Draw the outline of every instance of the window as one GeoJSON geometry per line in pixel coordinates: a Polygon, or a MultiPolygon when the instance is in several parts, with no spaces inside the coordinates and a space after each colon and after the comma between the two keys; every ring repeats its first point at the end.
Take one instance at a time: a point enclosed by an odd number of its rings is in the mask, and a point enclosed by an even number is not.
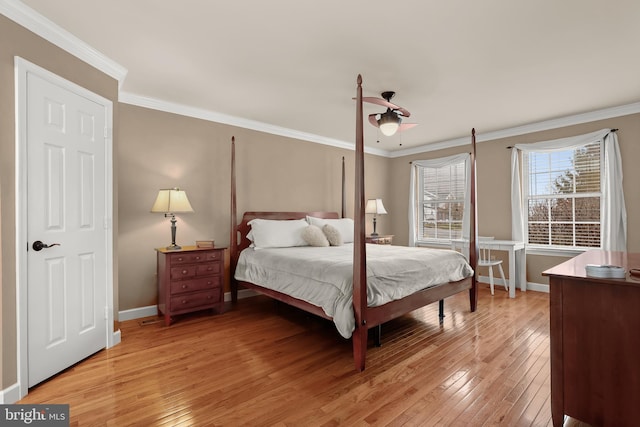
{"type": "Polygon", "coordinates": [[[414,205],[410,206],[410,212],[414,213],[411,223],[414,239],[410,244],[414,244],[418,242],[439,240],[446,241],[466,237],[465,226],[469,222],[465,218],[465,206],[468,202],[465,189],[468,184],[467,170],[469,154],[463,154],[445,158],[413,162],[412,177],[412,189],[414,205]]]}
{"type": "Polygon", "coordinates": [[[524,197],[527,214],[525,223],[527,240],[529,244],[565,247],[601,247],[602,165],[602,140],[579,147],[566,149],[561,151],[531,151],[524,153],[523,159],[524,169],[524,197]]]}
{"type": "Polygon", "coordinates": [[[444,239],[448,240],[462,238],[462,218],[464,210],[465,176],[464,163],[458,163],[453,165],[445,166],[439,168],[419,167],[420,203],[422,207],[419,212],[421,216],[420,221],[419,240],[436,239],[444,239]]]}
{"type": "Polygon", "coordinates": [[[627,220],[623,189],[622,160],[615,129],[604,129],[587,134],[528,144],[516,144],[513,148],[511,158],[511,186],[512,240],[525,242],[534,253],[566,256],[569,252],[578,252],[595,247],[610,251],[625,251],[627,244],[627,220]]]}

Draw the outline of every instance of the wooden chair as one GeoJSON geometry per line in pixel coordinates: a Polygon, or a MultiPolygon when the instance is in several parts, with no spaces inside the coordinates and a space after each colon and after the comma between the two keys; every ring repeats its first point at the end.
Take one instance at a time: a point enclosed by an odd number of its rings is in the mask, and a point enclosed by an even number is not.
{"type": "Polygon", "coordinates": [[[505,288],[508,292],[508,284],[505,277],[502,265],[502,260],[498,259],[492,259],[491,248],[483,247],[483,241],[493,240],[495,237],[482,237],[478,236],[478,242],[480,250],[478,262],[477,267],[488,267],[489,272],[490,286],[491,294],[494,295],[494,282],[493,267],[498,266],[503,282],[505,288]]]}

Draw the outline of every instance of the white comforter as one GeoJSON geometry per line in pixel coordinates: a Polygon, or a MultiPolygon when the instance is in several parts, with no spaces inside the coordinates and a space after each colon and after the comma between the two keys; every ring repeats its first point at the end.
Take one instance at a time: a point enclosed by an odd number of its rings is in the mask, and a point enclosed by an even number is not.
{"type": "MultiPolygon", "coordinates": [[[[350,337],[355,327],[352,299],[353,245],[349,244],[344,246],[321,247],[299,247],[264,249],[245,248],[240,255],[235,274],[236,280],[249,282],[284,293],[322,308],[333,320],[339,333],[346,338],[350,337]]],[[[461,253],[449,250],[368,244],[366,248],[367,256],[367,300],[369,306],[378,306],[404,297],[424,288],[448,282],[461,280],[472,275],[473,271],[461,253]]]]}

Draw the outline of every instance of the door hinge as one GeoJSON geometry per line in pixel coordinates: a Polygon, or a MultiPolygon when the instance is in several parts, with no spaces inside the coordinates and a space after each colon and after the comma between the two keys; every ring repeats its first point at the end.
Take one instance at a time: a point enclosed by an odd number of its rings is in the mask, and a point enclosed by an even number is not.
{"type": "Polygon", "coordinates": [[[105,306],[105,314],[104,312],[105,316],[104,319],[107,320],[108,320],[109,316],[109,307],[107,306],[105,306]]]}
{"type": "Polygon", "coordinates": [[[112,138],[113,132],[112,128],[106,127],[104,129],[104,137],[109,139],[112,138]]]}

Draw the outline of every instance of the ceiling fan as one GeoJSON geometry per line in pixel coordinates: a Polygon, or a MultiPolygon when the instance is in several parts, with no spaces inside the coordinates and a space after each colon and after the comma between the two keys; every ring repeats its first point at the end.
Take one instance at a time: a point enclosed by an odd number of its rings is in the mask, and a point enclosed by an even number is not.
{"type": "Polygon", "coordinates": [[[378,127],[383,134],[387,136],[393,136],[398,130],[403,131],[418,125],[415,123],[402,123],[402,117],[409,118],[411,113],[407,110],[390,102],[391,99],[395,96],[395,92],[391,91],[386,91],[381,93],[383,99],[372,97],[364,97],[361,99],[365,102],[371,103],[387,107],[386,113],[375,113],[369,115],[369,122],[374,126],[378,127]]]}

